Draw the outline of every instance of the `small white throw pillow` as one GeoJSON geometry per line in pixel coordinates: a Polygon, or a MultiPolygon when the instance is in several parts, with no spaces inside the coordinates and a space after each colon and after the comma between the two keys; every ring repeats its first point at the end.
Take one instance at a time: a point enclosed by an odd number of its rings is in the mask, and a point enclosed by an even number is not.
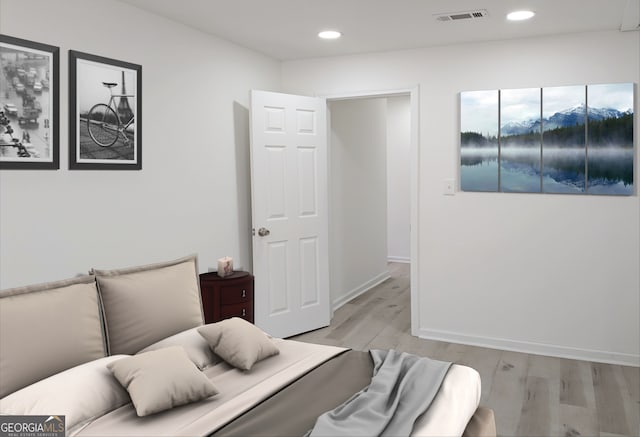
{"type": "Polygon", "coordinates": [[[219,393],[212,383],[196,366],[190,359],[182,347],[175,346],[144,353],[115,361],[107,366],[123,387],[128,391],[138,416],[146,416],[178,406],[201,400],[219,393]]]}
{"type": "Polygon", "coordinates": [[[204,337],[215,354],[234,367],[243,370],[250,370],[255,363],[268,357],[279,354],[279,350],[263,331],[241,318],[235,317],[197,328],[198,332],[204,337]]]}

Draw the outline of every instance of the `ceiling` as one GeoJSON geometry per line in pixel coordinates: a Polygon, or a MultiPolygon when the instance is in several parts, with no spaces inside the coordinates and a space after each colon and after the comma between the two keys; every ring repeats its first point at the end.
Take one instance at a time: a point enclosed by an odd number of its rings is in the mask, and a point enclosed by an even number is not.
{"type": "Polygon", "coordinates": [[[463,43],[593,31],[618,30],[637,31],[640,24],[640,0],[121,0],[126,3],[168,18],[280,60],[289,60],[395,50],[463,43]],[[488,17],[444,22],[436,20],[435,14],[479,10],[487,10],[488,17]],[[536,17],[525,22],[510,22],[505,19],[506,13],[519,9],[529,9],[536,12],[536,17]],[[317,33],[325,29],[337,29],[343,33],[343,38],[328,41],[317,38],[317,33]]]}

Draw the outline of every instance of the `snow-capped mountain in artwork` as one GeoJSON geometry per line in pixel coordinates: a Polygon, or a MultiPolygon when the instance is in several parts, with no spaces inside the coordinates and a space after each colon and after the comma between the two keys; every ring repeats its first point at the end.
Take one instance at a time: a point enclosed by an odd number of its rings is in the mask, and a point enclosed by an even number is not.
{"type": "MultiPolygon", "coordinates": [[[[557,128],[584,124],[585,114],[585,105],[581,104],[571,108],[557,112],[547,118],[542,118],[542,124],[545,131],[557,128]]],[[[540,129],[541,119],[530,119],[530,120],[519,122],[509,122],[501,127],[501,133],[503,136],[524,134],[532,132],[538,132],[540,129]]],[[[632,109],[622,112],[613,108],[600,108],[588,107],[589,120],[596,121],[612,118],[619,118],[624,115],[633,113],[632,109]]]]}

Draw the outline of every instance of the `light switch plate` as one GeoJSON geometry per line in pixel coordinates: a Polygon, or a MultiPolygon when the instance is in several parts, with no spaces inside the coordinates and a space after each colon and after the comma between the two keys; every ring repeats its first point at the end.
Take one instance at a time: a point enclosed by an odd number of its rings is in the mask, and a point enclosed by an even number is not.
{"type": "Polygon", "coordinates": [[[443,194],[451,196],[455,195],[455,180],[453,179],[445,179],[443,182],[443,194]]]}

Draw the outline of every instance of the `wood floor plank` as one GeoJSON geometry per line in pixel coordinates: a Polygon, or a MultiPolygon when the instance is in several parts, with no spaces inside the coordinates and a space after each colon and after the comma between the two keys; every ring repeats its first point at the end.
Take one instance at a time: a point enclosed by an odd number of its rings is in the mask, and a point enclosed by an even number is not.
{"type": "Polygon", "coordinates": [[[370,301],[379,303],[373,308],[369,308],[365,314],[358,314],[361,318],[354,328],[349,332],[343,334],[343,341],[349,343],[351,347],[357,350],[367,350],[367,346],[395,319],[404,311],[410,307],[410,299],[406,290],[394,290],[387,286],[386,297],[382,303],[376,300],[370,301]]]}
{"type": "Polygon", "coordinates": [[[468,365],[478,371],[481,377],[481,386],[482,388],[481,403],[485,404],[491,392],[494,379],[498,366],[497,354],[495,350],[483,348],[475,348],[469,357],[466,356],[461,358],[460,363],[462,364],[469,363],[468,365]]]}
{"type": "Polygon", "coordinates": [[[327,338],[325,333],[319,333],[316,331],[311,332],[305,333],[299,336],[290,337],[289,340],[301,341],[306,342],[333,346],[344,347],[344,345],[342,341],[338,339],[327,338]]]}
{"type": "Polygon", "coordinates": [[[397,349],[401,339],[404,336],[410,331],[410,306],[408,301],[401,309],[391,320],[364,348],[368,350],[373,349],[397,349]]]}
{"type": "Polygon", "coordinates": [[[498,428],[498,434],[504,436],[515,436],[517,432],[526,392],[526,378],[528,367],[528,359],[527,355],[509,351],[505,351],[498,362],[490,394],[487,401],[487,406],[493,409],[496,419],[496,423],[501,425],[498,428]]]}
{"type": "Polygon", "coordinates": [[[614,434],[629,435],[629,431],[627,423],[625,411],[621,394],[613,370],[612,365],[600,363],[593,363],[592,367],[593,381],[599,426],[601,433],[609,433],[614,434]]]}
{"type": "Polygon", "coordinates": [[[343,339],[353,332],[359,330],[363,324],[366,316],[380,305],[385,303],[385,299],[381,297],[377,297],[368,301],[364,304],[356,309],[351,315],[331,330],[331,332],[325,337],[333,339],[343,339]]]}
{"type": "MultiPolygon", "coordinates": [[[[548,410],[543,412],[536,404],[537,412],[533,415],[529,410],[528,413],[540,422],[546,422],[545,429],[547,433],[541,435],[561,435],[561,429],[559,417],[560,393],[560,378],[561,360],[555,357],[551,357],[534,354],[529,354],[529,363],[527,373],[527,383],[529,386],[532,378],[542,378],[545,382],[546,386],[540,386],[540,388],[546,390],[546,394],[535,397],[537,400],[546,396],[548,400],[547,404],[548,410]]],[[[524,409],[521,416],[526,417],[524,409]]],[[[527,408],[526,400],[523,409],[527,408]]],[[[527,428],[531,428],[531,424],[527,424],[527,428]]],[[[541,424],[537,426],[541,429],[541,424]]],[[[527,390],[531,390],[530,386],[527,390]]]]}
{"type": "Polygon", "coordinates": [[[640,374],[640,368],[636,368],[637,373],[630,371],[632,368],[624,366],[612,366],[612,370],[617,381],[625,410],[628,428],[632,435],[636,430],[640,437],[640,402],[638,399],[640,389],[638,379],[635,378],[640,374]]]}
{"type": "Polygon", "coordinates": [[[561,360],[560,379],[560,403],[566,405],[587,408],[587,400],[585,390],[586,385],[592,386],[591,374],[589,373],[588,380],[584,380],[584,373],[580,367],[580,362],[573,360],[566,360],[561,360]]]}
{"type": "Polygon", "coordinates": [[[437,358],[439,359],[461,364],[464,356],[467,351],[467,346],[465,345],[454,343],[448,343],[445,347],[441,349],[437,358]]]}
{"type": "Polygon", "coordinates": [[[517,435],[540,436],[548,436],[552,435],[551,425],[553,422],[551,416],[551,407],[552,403],[550,385],[548,378],[533,376],[528,376],[526,383],[526,390],[519,422],[516,433],[517,435]]]}
{"type": "Polygon", "coordinates": [[[640,408],[640,367],[620,366],[621,371],[624,378],[624,381],[629,392],[631,399],[638,404],[638,408],[640,408]]]}
{"type": "Polygon", "coordinates": [[[410,269],[411,263],[400,263],[394,262],[396,263],[389,263],[388,266],[390,275],[395,278],[404,278],[409,279],[410,273],[410,269]]]}
{"type": "Polygon", "coordinates": [[[590,436],[595,436],[599,435],[597,419],[597,415],[594,409],[566,404],[560,404],[558,410],[559,416],[560,432],[559,434],[567,437],[590,436]]]}
{"type": "Polygon", "coordinates": [[[447,346],[447,343],[433,340],[423,339],[409,335],[405,335],[400,341],[398,345],[398,350],[415,354],[416,355],[435,359],[439,355],[439,351],[447,346]]]}
{"type": "Polygon", "coordinates": [[[528,375],[542,377],[550,379],[555,379],[559,382],[560,378],[561,360],[555,357],[543,356],[544,355],[529,354],[528,375]]]}
{"type": "Polygon", "coordinates": [[[481,403],[485,404],[491,392],[492,383],[501,357],[500,351],[486,348],[463,345],[455,345],[443,343],[444,347],[439,351],[433,354],[443,360],[452,361],[452,362],[474,368],[480,375],[482,392],[481,399],[481,403]]]}

